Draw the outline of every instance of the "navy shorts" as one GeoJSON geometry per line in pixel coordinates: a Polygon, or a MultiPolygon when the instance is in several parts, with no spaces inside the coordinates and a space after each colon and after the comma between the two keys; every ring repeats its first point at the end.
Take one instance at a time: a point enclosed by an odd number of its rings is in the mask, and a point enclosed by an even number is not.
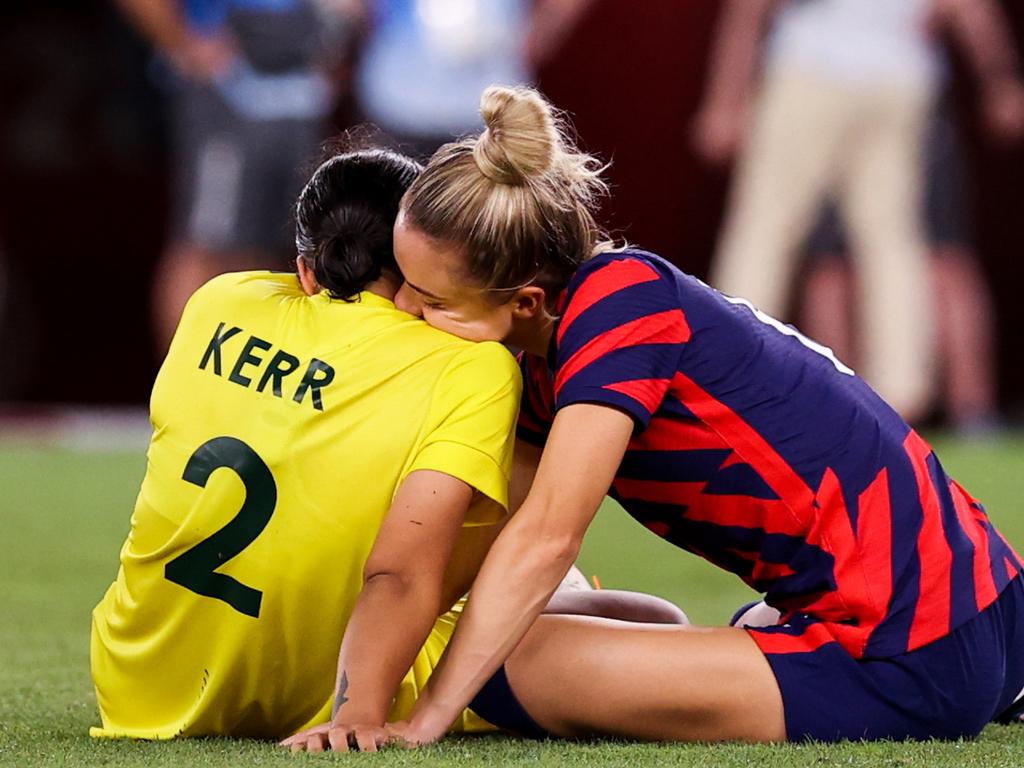
{"type": "Polygon", "coordinates": [[[1019,697],[1024,687],[1024,576],[1011,581],[992,605],[945,637],[913,651],[885,659],[855,659],[835,641],[808,652],[765,654],[782,692],[788,740],[795,741],[811,739],[828,742],[842,740],[909,740],[970,738],[978,735],[989,722],[1002,718],[1022,702],[1019,697]]]}
{"type": "Polygon", "coordinates": [[[504,668],[502,666],[489,680],[468,706],[471,710],[486,721],[504,730],[520,736],[537,739],[547,738],[549,734],[533,720],[520,703],[509,684],[504,668]]]}

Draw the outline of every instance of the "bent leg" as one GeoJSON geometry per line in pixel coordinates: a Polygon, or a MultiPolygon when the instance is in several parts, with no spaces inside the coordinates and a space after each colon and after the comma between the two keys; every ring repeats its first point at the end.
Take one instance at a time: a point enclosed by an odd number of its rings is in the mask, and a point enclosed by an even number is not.
{"type": "Polygon", "coordinates": [[[638,623],[687,625],[689,620],[685,613],[674,604],[667,600],[650,594],[623,590],[602,590],[581,591],[561,590],[554,594],[545,609],[544,614],[572,615],[600,617],[638,623]]]}
{"type": "Polygon", "coordinates": [[[547,615],[540,617],[505,665],[509,681],[523,707],[541,727],[557,737],[576,738],[600,734],[649,740],[770,742],[786,740],[782,696],[767,660],[746,632],[736,628],[705,628],[671,625],[644,625],[597,618],[547,615]]]}

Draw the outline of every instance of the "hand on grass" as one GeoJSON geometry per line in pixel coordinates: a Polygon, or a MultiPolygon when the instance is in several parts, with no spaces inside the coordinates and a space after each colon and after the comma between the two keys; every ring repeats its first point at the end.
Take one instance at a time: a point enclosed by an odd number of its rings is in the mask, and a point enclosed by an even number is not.
{"type": "Polygon", "coordinates": [[[415,721],[404,721],[387,724],[387,743],[410,749],[412,749],[435,742],[443,736],[443,732],[439,733],[430,733],[417,726],[415,721]]]}
{"type": "Polygon", "coordinates": [[[383,726],[359,724],[342,724],[326,723],[300,732],[280,742],[280,746],[290,748],[293,753],[300,752],[320,753],[329,749],[336,752],[375,752],[389,740],[389,731],[383,726]]]}

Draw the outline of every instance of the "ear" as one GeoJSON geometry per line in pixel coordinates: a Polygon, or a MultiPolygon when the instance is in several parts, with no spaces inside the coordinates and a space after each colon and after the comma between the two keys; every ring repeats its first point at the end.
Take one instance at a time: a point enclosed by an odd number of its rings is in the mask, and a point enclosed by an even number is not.
{"type": "Polygon", "coordinates": [[[532,285],[517,290],[511,301],[513,316],[517,319],[527,319],[536,317],[544,313],[546,309],[546,293],[544,289],[538,286],[532,285]]]}
{"type": "Polygon", "coordinates": [[[296,260],[297,270],[300,283],[305,293],[309,296],[313,296],[320,292],[320,287],[317,282],[312,269],[307,266],[303,258],[299,257],[296,260]]]}

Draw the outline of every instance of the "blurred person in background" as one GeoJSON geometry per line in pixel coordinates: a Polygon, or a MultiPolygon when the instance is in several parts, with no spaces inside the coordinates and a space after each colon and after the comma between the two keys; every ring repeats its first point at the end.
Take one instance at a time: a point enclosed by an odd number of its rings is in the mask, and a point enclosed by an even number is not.
{"type": "Polygon", "coordinates": [[[536,70],[553,55],[593,0],[361,0],[371,26],[355,79],[358,99],[365,118],[383,129],[408,152],[427,158],[442,144],[480,127],[479,93],[491,83],[524,84],[533,82],[536,70]]]}
{"type": "Polygon", "coordinates": [[[707,93],[696,122],[696,142],[703,157],[720,163],[740,154],[731,202],[712,273],[712,283],[723,291],[749,299],[767,313],[786,316],[799,251],[826,197],[833,195],[847,229],[861,279],[861,322],[864,338],[863,375],[907,420],[919,420],[928,405],[932,374],[932,316],[926,243],[921,219],[922,147],[928,116],[943,78],[944,66],[933,24],[938,17],[967,26],[974,18],[969,0],[734,0],[726,4],[715,47],[707,93]],[[764,73],[759,85],[755,74],[760,60],[764,73]]]}
{"type": "Polygon", "coordinates": [[[344,56],[359,7],[351,0],[116,0],[126,14],[170,64],[175,76],[172,98],[173,170],[175,177],[173,231],[157,271],[153,300],[159,351],[167,347],[187,298],[208,279],[222,272],[282,266],[290,248],[289,209],[301,185],[300,165],[315,152],[327,131],[326,120],[333,107],[335,91],[329,72],[344,56]]]}
{"type": "MultiPolygon", "coordinates": [[[[929,248],[935,305],[942,309],[935,315],[939,362],[942,367],[942,404],[945,417],[960,434],[982,437],[998,428],[993,347],[993,312],[991,295],[974,248],[967,193],[970,181],[953,101],[948,84],[930,116],[925,151],[925,227],[929,248]]],[[[1019,58],[1000,7],[990,0],[965,0],[956,4],[943,3],[934,17],[936,31],[951,31],[958,39],[977,78],[985,136],[999,146],[1019,139],[1024,131],[1024,85],[1020,77],[1019,58]]],[[[857,364],[857,345],[851,308],[855,280],[844,257],[849,245],[834,207],[827,207],[809,241],[810,270],[806,279],[802,321],[806,333],[831,347],[841,359],[857,364]]]]}

